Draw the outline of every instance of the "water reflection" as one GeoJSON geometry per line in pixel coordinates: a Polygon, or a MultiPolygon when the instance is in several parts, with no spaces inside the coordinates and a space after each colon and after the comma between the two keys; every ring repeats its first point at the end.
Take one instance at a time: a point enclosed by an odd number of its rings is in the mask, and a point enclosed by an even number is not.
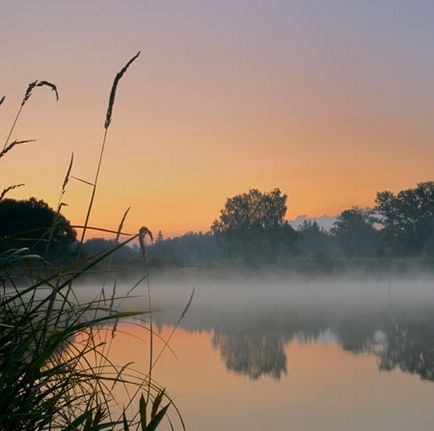
{"type": "Polygon", "coordinates": [[[287,371],[287,358],[284,350],[285,344],[285,340],[281,337],[276,336],[235,334],[214,332],[212,339],[212,345],[219,350],[227,370],[247,376],[252,379],[255,380],[263,376],[269,376],[275,379],[280,379],[287,371]]]}
{"type": "Polygon", "coordinates": [[[327,306],[311,308],[294,306],[288,306],[254,309],[239,309],[235,306],[224,310],[208,309],[204,312],[196,312],[184,325],[184,329],[197,330],[212,330],[212,346],[217,349],[228,371],[256,380],[265,376],[278,380],[287,374],[288,360],[285,347],[294,339],[302,343],[313,343],[319,341],[334,342],[345,351],[355,354],[368,353],[378,358],[378,369],[383,372],[399,369],[407,373],[416,374],[425,380],[434,380],[434,307],[422,305],[408,307],[400,306],[392,310],[387,305],[373,309],[349,307],[345,309],[327,306]]]}
{"type": "Polygon", "coordinates": [[[434,381],[434,319],[417,323],[413,322],[409,323],[395,322],[386,334],[385,347],[379,355],[379,369],[388,371],[398,367],[402,371],[413,374],[417,374],[424,380],[434,381]]]}
{"type": "MultiPolygon", "coordinates": [[[[241,431],[289,429],[308,431],[319,429],[328,431],[345,430],[423,431],[434,428],[434,413],[431,407],[434,396],[434,385],[424,383],[434,381],[434,287],[429,283],[392,283],[391,296],[385,283],[340,283],[340,285],[305,283],[294,286],[288,281],[280,285],[240,282],[231,285],[225,280],[209,283],[188,281],[188,285],[152,284],[155,326],[164,340],[168,339],[189,297],[191,284],[198,286],[192,305],[155,368],[154,378],[170,391],[187,421],[187,429],[215,431],[226,429],[241,431]]],[[[111,357],[116,364],[132,362],[146,371],[147,348],[146,335],[138,327],[123,327],[112,346],[111,357]],[[141,348],[137,343],[137,337],[145,337],[145,343],[141,348]]],[[[132,305],[144,307],[135,297],[124,309],[129,310],[132,305]]],[[[154,345],[155,353],[164,347],[158,336],[154,345]]]]}

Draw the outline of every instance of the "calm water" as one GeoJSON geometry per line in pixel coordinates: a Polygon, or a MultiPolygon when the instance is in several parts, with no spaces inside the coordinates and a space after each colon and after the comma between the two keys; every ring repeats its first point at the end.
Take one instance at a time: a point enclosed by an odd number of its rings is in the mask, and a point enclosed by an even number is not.
{"type": "MultiPolygon", "coordinates": [[[[426,430],[434,428],[434,283],[402,281],[358,282],[315,283],[268,280],[262,282],[221,280],[197,287],[193,304],[169,343],[172,351],[167,348],[155,367],[155,377],[175,399],[189,430],[250,430],[426,430]]],[[[153,287],[154,316],[161,338],[167,339],[188,298],[190,287],[187,281],[178,285],[162,281],[153,287]]],[[[149,346],[143,329],[125,324],[113,343],[111,354],[118,363],[135,362],[135,367],[146,369],[149,346]]],[[[156,352],[163,346],[157,340],[156,352]]]]}

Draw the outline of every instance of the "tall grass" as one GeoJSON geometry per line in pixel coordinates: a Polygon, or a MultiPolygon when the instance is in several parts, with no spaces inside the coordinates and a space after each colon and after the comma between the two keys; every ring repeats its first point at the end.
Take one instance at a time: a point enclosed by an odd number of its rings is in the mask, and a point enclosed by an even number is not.
{"type": "Polygon", "coordinates": [[[140,50],[136,55],[129,60],[125,65],[116,75],[114,79],[110,93],[108,106],[106,114],[106,119],[104,125],[104,133],[95,175],[92,185],[92,191],[84,224],[77,254],[78,258],[80,255],[81,245],[82,245],[85,237],[92,209],[95,197],[100,173],[106,142],[108,131],[111,123],[114,104],[118,85],[120,81],[132,63],[137,59],[140,54],[140,50]]]}
{"type": "MultiPolygon", "coordinates": [[[[153,336],[151,295],[145,237],[153,238],[151,231],[146,227],[122,241],[124,222],[129,210],[124,213],[117,231],[88,226],[95,195],[108,131],[111,121],[117,87],[121,78],[140,53],[138,53],[116,75],[111,89],[105,124],[105,130],[84,225],[74,227],[82,230],[79,248],[88,229],[116,233],[115,247],[92,256],[77,257],[75,263],[59,268],[27,248],[10,249],[0,253],[0,430],[79,430],[83,431],[140,429],[144,431],[155,431],[166,417],[173,430],[175,425],[167,413],[172,408],[184,430],[184,424],[178,410],[165,390],[152,379],[152,370],[167,345],[167,340],[155,360],[153,336]],[[91,272],[104,261],[110,262],[117,250],[136,240],[140,242],[143,258],[143,274],[124,296],[116,296],[116,283],[109,294],[104,288],[97,297],[89,301],[79,301],[76,296],[74,286],[85,275],[91,272]],[[116,364],[110,360],[110,347],[121,319],[143,327],[149,334],[149,367],[146,372],[134,369],[131,364],[116,364]],[[142,283],[146,283],[148,308],[139,312],[119,312],[117,306],[134,292],[142,283]],[[119,406],[113,392],[114,386],[123,386],[129,397],[126,405],[119,406]],[[137,406],[135,413],[130,411],[133,405],[137,406]]],[[[19,145],[30,141],[9,142],[23,108],[36,87],[47,86],[53,90],[58,100],[57,86],[47,81],[35,81],[29,85],[7,136],[0,158],[19,145]]],[[[68,180],[72,177],[73,155],[71,157],[61,189],[56,215],[60,214],[68,180]]],[[[53,232],[59,225],[55,216],[52,225],[46,227],[47,252],[53,232]]],[[[23,184],[6,187],[0,195],[0,200],[9,192],[23,184]]],[[[179,320],[183,318],[191,302],[191,298],[179,320]]]]}
{"type": "Polygon", "coordinates": [[[74,160],[74,153],[72,153],[70,160],[61,189],[60,195],[58,200],[56,214],[53,221],[52,225],[48,232],[48,239],[45,251],[45,255],[48,255],[49,250],[52,240],[56,227],[56,225],[59,220],[60,213],[63,206],[68,205],[62,201],[62,200],[66,192],[66,188],[68,184],[72,169],[74,160]]]}
{"type": "MultiPolygon", "coordinates": [[[[16,115],[14,119],[6,139],[3,148],[3,152],[7,148],[11,137],[14,131],[17,124],[22,111],[27,102],[33,94],[33,90],[37,87],[43,87],[45,86],[50,88],[55,94],[56,100],[59,101],[58,91],[56,85],[48,81],[42,80],[37,80],[30,83],[27,88],[16,115]]],[[[4,101],[4,95],[0,102],[0,106],[4,101]]]]}
{"type": "Polygon", "coordinates": [[[0,194],[0,201],[11,191],[17,188],[22,187],[26,184],[23,183],[19,183],[21,184],[17,184],[9,186],[3,189],[1,193],[0,194]]]}
{"type": "Polygon", "coordinates": [[[149,374],[132,369],[131,365],[115,364],[111,362],[109,353],[103,349],[107,341],[101,337],[101,333],[111,322],[111,338],[115,335],[114,323],[121,319],[139,317],[150,312],[116,312],[116,302],[122,299],[113,295],[108,300],[104,294],[88,302],[78,302],[69,286],[121,247],[136,239],[139,235],[135,235],[110,250],[88,259],[83,269],[77,272],[73,266],[41,279],[35,272],[27,272],[25,283],[17,278],[14,270],[35,260],[41,261],[41,257],[27,254],[25,249],[11,250],[0,255],[0,282],[2,286],[0,297],[0,430],[25,430],[61,429],[68,430],[127,429],[140,423],[142,430],[155,429],[165,415],[171,403],[163,388],[158,387],[149,374]],[[150,393],[140,401],[140,414],[138,419],[132,418],[128,419],[125,411],[115,416],[116,402],[111,392],[114,385],[125,385],[133,388],[135,396],[130,398],[130,404],[142,392],[150,393]],[[147,417],[144,408],[152,413],[147,417]]]}

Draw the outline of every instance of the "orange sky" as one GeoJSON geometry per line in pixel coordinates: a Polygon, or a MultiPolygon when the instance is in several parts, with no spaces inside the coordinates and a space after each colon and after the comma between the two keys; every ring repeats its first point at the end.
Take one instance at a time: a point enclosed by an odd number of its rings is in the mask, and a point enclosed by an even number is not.
{"type": "MultiPolygon", "coordinates": [[[[353,205],[372,206],[376,191],[387,189],[396,191],[433,178],[434,160],[434,6],[429,2],[354,1],[306,2],[265,1],[238,1],[132,2],[2,2],[0,6],[0,37],[1,43],[0,94],[7,98],[0,110],[0,130],[5,138],[28,82],[38,79],[52,80],[59,86],[60,100],[58,104],[48,89],[38,89],[27,104],[13,137],[38,139],[35,143],[20,147],[0,162],[0,189],[14,183],[27,183],[9,196],[15,198],[40,197],[55,206],[71,152],[75,153],[74,175],[91,180],[96,166],[110,87],[115,73],[140,48],[143,53],[120,83],[91,224],[115,229],[125,208],[132,206],[125,228],[135,232],[142,224],[171,236],[190,230],[207,230],[228,197],[255,187],[266,191],[278,186],[288,194],[288,219],[303,213],[312,216],[333,215],[353,205]]],[[[82,224],[91,190],[81,183],[70,182],[64,213],[73,223],[82,224]]]]}

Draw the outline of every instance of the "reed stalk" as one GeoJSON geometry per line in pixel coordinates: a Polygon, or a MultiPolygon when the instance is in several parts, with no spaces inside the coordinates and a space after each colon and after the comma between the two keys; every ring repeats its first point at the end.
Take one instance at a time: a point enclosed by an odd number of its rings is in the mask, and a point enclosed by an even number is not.
{"type": "MultiPolygon", "coordinates": [[[[5,150],[9,143],[12,134],[17,124],[18,120],[25,105],[30,98],[33,92],[33,88],[46,86],[50,88],[55,94],[57,102],[59,99],[58,91],[56,85],[48,81],[42,80],[37,80],[30,83],[27,88],[19,108],[14,119],[11,127],[8,134],[3,147],[3,151],[5,150]]],[[[3,102],[5,98],[4,95],[0,102],[0,106],[3,102]]]]}
{"type": "Polygon", "coordinates": [[[45,255],[47,255],[51,244],[56,225],[58,221],[62,206],[67,205],[61,201],[63,197],[66,192],[66,188],[69,181],[70,176],[73,165],[74,159],[74,153],[72,153],[70,160],[64,179],[61,189],[60,195],[58,201],[56,213],[53,219],[53,222],[49,230],[49,235],[48,240],[45,251],[45,255]]]}
{"type": "Polygon", "coordinates": [[[131,58],[117,74],[114,79],[109,98],[108,108],[106,114],[106,119],[104,125],[104,133],[103,137],[96,171],[92,187],[92,191],[82,232],[77,252],[77,260],[79,260],[82,245],[84,241],[95,197],[102,163],[106,142],[108,130],[111,123],[113,110],[118,84],[130,66],[137,58],[140,54],[140,50],[135,56],[131,58]]]}
{"type": "MultiPolygon", "coordinates": [[[[169,407],[174,407],[184,431],[184,422],[172,400],[163,389],[152,380],[153,356],[153,337],[151,293],[145,237],[149,236],[153,240],[151,231],[144,226],[133,236],[122,231],[129,208],[124,213],[117,231],[89,226],[89,219],[95,195],[118,83],[132,62],[139,56],[139,51],[116,76],[111,90],[105,125],[105,130],[85,224],[74,228],[82,228],[81,246],[87,229],[116,233],[115,245],[111,249],[58,269],[44,277],[32,269],[32,261],[49,263],[39,256],[30,254],[28,249],[8,250],[0,254],[0,370],[0,431],[13,431],[22,429],[37,431],[58,429],[87,431],[140,429],[144,431],[153,431],[159,428],[161,421],[167,417],[171,428],[175,429],[167,415],[169,407]],[[116,304],[130,295],[116,298],[116,285],[107,305],[107,299],[103,289],[100,297],[88,302],[78,302],[73,290],[73,284],[123,247],[138,239],[144,262],[144,274],[129,292],[146,279],[149,309],[142,312],[116,312],[116,304]],[[120,319],[132,319],[144,315],[149,315],[149,326],[143,326],[150,334],[149,368],[147,374],[131,368],[131,362],[120,366],[110,360],[108,351],[104,349],[105,337],[101,340],[101,331],[109,332],[104,325],[113,324],[110,346],[120,319]],[[123,385],[130,398],[120,417],[116,421],[112,416],[113,399],[112,390],[117,383],[123,385]],[[126,410],[144,388],[147,394],[140,396],[138,413],[127,420],[126,410]],[[24,285],[18,286],[12,273],[15,267],[28,269],[24,285]],[[120,235],[130,235],[126,240],[120,241],[120,235]],[[136,389],[131,396],[128,386],[136,389]]],[[[9,141],[25,104],[31,96],[34,87],[47,86],[54,91],[58,100],[57,88],[48,81],[33,81],[27,90],[0,155],[0,159],[16,146],[31,141],[9,141]]],[[[62,186],[57,208],[57,217],[65,204],[62,200],[72,171],[73,159],[72,155],[62,186]]],[[[58,225],[55,216],[51,229],[46,251],[48,251],[53,231],[58,225]]],[[[24,184],[8,186],[0,195],[0,200],[11,190],[24,184]]],[[[6,240],[26,234],[20,232],[0,239],[6,240]]],[[[182,319],[191,303],[191,298],[180,318],[182,319]]],[[[163,349],[168,347],[167,342],[163,340],[163,349]]]]}
{"type": "Polygon", "coordinates": [[[0,201],[5,197],[8,192],[12,190],[17,188],[22,187],[26,184],[23,183],[19,183],[21,184],[17,184],[9,186],[2,190],[2,192],[0,194],[0,201]]]}

